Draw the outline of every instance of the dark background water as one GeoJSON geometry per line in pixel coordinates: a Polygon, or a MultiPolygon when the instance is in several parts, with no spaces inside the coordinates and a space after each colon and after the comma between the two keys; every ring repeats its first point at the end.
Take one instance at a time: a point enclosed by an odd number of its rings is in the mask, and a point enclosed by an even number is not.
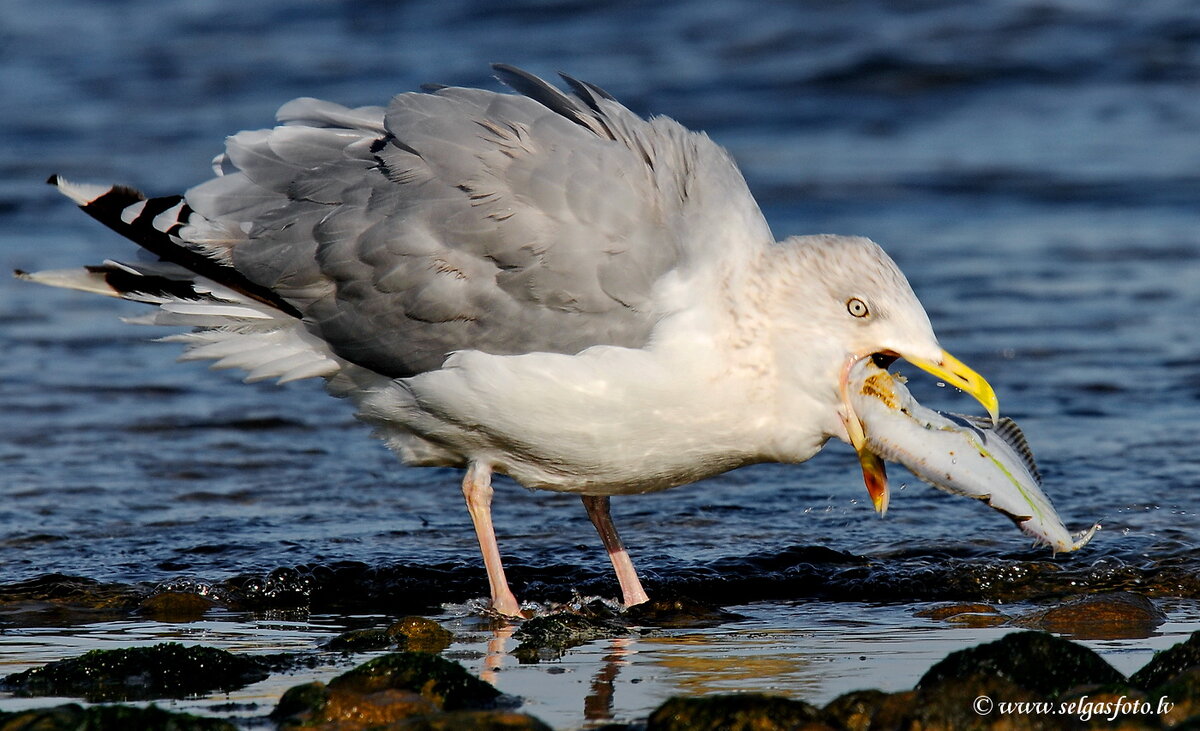
{"type": "MultiPolygon", "coordinates": [[[[497,87],[487,64],[501,60],[549,77],[559,70],[593,81],[642,114],[665,114],[708,133],[737,157],[777,236],[821,232],[868,235],[884,245],[909,275],[946,347],[985,375],[1029,437],[1058,510],[1075,529],[1101,519],[1105,528],[1083,553],[1055,558],[1032,549],[1001,515],[918,484],[895,468],[892,510],[884,521],[873,516],[851,453],[836,447],[805,465],[752,467],[685,489],[614,500],[614,515],[651,587],[675,586],[725,600],[809,598],[871,600],[1036,597],[1120,587],[1195,599],[1198,587],[1200,339],[1200,14],[1191,2],[949,1],[801,3],[657,2],[197,2],[0,2],[0,256],[6,268],[37,269],[95,263],[133,250],[41,183],[53,171],[81,181],[130,183],[152,194],[176,193],[207,178],[224,134],[270,125],[276,107],[301,94],[352,105],[377,104],[426,82],[497,87]]],[[[173,362],[178,347],[148,342],[162,332],[122,325],[136,305],[4,280],[0,280],[0,585],[61,573],[109,582],[200,586],[295,567],[310,567],[276,578],[286,589],[370,607],[479,596],[486,586],[454,471],[405,469],[315,383],[243,386],[236,375],[173,362]]],[[[499,487],[495,509],[501,546],[525,595],[550,596],[577,586],[612,593],[605,558],[576,498],[499,487]]],[[[921,398],[941,407],[971,408],[964,398],[918,383],[921,398]]],[[[241,581],[228,586],[262,594],[262,583],[241,581]]]]}

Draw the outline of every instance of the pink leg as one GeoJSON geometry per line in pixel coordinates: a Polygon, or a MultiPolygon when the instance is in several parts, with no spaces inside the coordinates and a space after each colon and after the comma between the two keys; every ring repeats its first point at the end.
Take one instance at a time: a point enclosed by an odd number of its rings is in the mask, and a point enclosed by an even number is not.
{"type": "Polygon", "coordinates": [[[479,542],[489,580],[492,609],[500,613],[511,616],[519,616],[519,605],[506,580],[492,522],[490,509],[493,490],[491,483],[491,469],[489,465],[472,462],[468,467],[463,483],[463,491],[479,542]]]}
{"type": "Polygon", "coordinates": [[[612,521],[609,507],[610,501],[609,496],[593,496],[583,495],[582,500],[588,515],[598,532],[611,560],[621,587],[625,606],[629,607],[648,601],[648,597],[643,588],[627,552],[622,543],[612,521]]]}

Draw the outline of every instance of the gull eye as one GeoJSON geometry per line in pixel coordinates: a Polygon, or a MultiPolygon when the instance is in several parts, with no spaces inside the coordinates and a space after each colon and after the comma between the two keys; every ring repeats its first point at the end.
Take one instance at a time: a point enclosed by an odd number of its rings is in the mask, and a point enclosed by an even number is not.
{"type": "Polygon", "coordinates": [[[866,317],[869,313],[868,305],[862,300],[858,298],[851,298],[846,303],[847,310],[853,317],[860,318],[866,317]]]}

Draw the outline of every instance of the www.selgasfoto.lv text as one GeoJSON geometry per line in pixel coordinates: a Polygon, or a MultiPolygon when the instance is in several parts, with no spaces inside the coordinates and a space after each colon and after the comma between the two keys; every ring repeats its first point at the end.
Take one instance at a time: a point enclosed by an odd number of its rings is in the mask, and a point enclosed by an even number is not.
{"type": "Polygon", "coordinates": [[[1135,699],[1122,696],[1115,700],[1091,700],[1086,695],[1076,700],[1061,702],[1020,702],[994,701],[988,696],[980,696],[975,699],[972,707],[978,715],[989,715],[994,712],[1003,715],[1054,715],[1075,716],[1085,723],[1094,717],[1112,721],[1122,716],[1131,715],[1162,715],[1170,712],[1175,704],[1164,696],[1155,703],[1148,700],[1135,699]]]}

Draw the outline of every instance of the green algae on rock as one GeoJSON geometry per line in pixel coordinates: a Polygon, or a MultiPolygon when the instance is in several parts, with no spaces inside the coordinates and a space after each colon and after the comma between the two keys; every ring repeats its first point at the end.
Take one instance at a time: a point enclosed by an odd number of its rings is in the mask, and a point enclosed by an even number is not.
{"type": "Polygon", "coordinates": [[[146,700],[161,698],[182,698],[236,689],[267,678],[269,674],[259,661],[222,650],[198,646],[186,647],[178,643],[162,643],[149,647],[91,651],[78,657],[54,662],[5,677],[0,683],[0,687],[21,696],[56,696],[79,697],[91,702],[146,700]]]}
{"type": "Polygon", "coordinates": [[[453,634],[434,621],[416,615],[402,618],[385,629],[362,629],[345,632],[332,639],[323,646],[328,650],[346,652],[361,652],[392,647],[408,651],[432,653],[436,654],[449,647],[453,639],[453,634]]]}
{"type": "Polygon", "coordinates": [[[645,727],[647,731],[776,731],[810,728],[828,728],[821,720],[821,712],[810,704],[781,697],[759,694],[720,694],[701,697],[674,697],[658,707],[650,716],[645,727]]]}
{"type": "Polygon", "coordinates": [[[1073,687],[1081,685],[1115,685],[1125,683],[1125,678],[1093,651],[1083,646],[1044,632],[1025,631],[1013,633],[995,641],[952,653],[932,667],[918,682],[917,690],[958,683],[973,675],[999,676],[1024,689],[1049,697],[1053,697],[1073,687]]]}
{"type": "Polygon", "coordinates": [[[124,731],[236,731],[237,726],[222,719],[210,718],[166,711],[153,705],[143,708],[120,705],[94,706],[84,708],[76,703],[52,707],[13,712],[0,712],[0,729],[7,731],[109,731],[117,729],[124,731]]]}
{"type": "Polygon", "coordinates": [[[673,629],[713,627],[745,618],[741,615],[683,595],[668,592],[625,610],[624,615],[625,620],[634,624],[673,629]]]}
{"type": "Polygon", "coordinates": [[[281,729],[302,728],[335,728],[339,731],[372,728],[395,723],[411,718],[440,712],[438,705],[416,691],[385,688],[370,692],[362,692],[352,689],[331,688],[322,683],[314,682],[289,689],[269,717],[278,723],[281,729]]]}
{"type": "Polygon", "coordinates": [[[1131,676],[1130,680],[1133,685],[1145,689],[1152,689],[1194,667],[1200,667],[1200,630],[1192,634],[1187,640],[1155,654],[1152,660],[1131,676]]]}
{"type": "Polygon", "coordinates": [[[366,693],[384,689],[413,690],[432,701],[444,710],[473,709],[489,709],[496,706],[502,695],[494,686],[472,675],[460,664],[428,653],[398,652],[381,656],[348,671],[330,681],[329,687],[333,689],[348,689],[366,693]]]}
{"type": "Polygon", "coordinates": [[[575,612],[563,611],[534,617],[524,622],[520,629],[512,636],[521,643],[511,652],[522,664],[530,664],[559,658],[569,649],[593,640],[626,635],[631,631],[615,612],[597,601],[575,612]]]}
{"type": "Polygon", "coordinates": [[[404,731],[552,731],[551,727],[534,716],[509,710],[461,710],[444,713],[416,717],[405,721],[400,727],[404,731]]]}
{"type": "Polygon", "coordinates": [[[270,716],[282,728],[327,728],[348,731],[401,724],[403,728],[452,731],[456,729],[497,729],[542,731],[548,727],[536,718],[501,708],[506,698],[491,685],[471,675],[459,664],[431,654],[403,652],[380,656],[337,677],[326,684],[317,682],[293,687],[286,692],[270,716]]]}
{"type": "Polygon", "coordinates": [[[1161,716],[1165,727],[1175,727],[1187,720],[1192,720],[1188,728],[1200,728],[1200,666],[1194,666],[1189,669],[1158,685],[1147,693],[1148,698],[1163,706],[1164,710],[1161,716]],[[1170,703],[1170,707],[1166,707],[1166,703],[1170,703]]]}
{"type": "Polygon", "coordinates": [[[348,714],[361,721],[362,708],[373,708],[369,714],[377,723],[390,722],[403,717],[463,709],[494,709],[503,697],[493,686],[473,676],[458,663],[428,653],[398,652],[381,656],[339,675],[326,684],[312,683],[295,687],[286,692],[271,715],[273,719],[287,725],[310,725],[347,719],[348,714]]]}

